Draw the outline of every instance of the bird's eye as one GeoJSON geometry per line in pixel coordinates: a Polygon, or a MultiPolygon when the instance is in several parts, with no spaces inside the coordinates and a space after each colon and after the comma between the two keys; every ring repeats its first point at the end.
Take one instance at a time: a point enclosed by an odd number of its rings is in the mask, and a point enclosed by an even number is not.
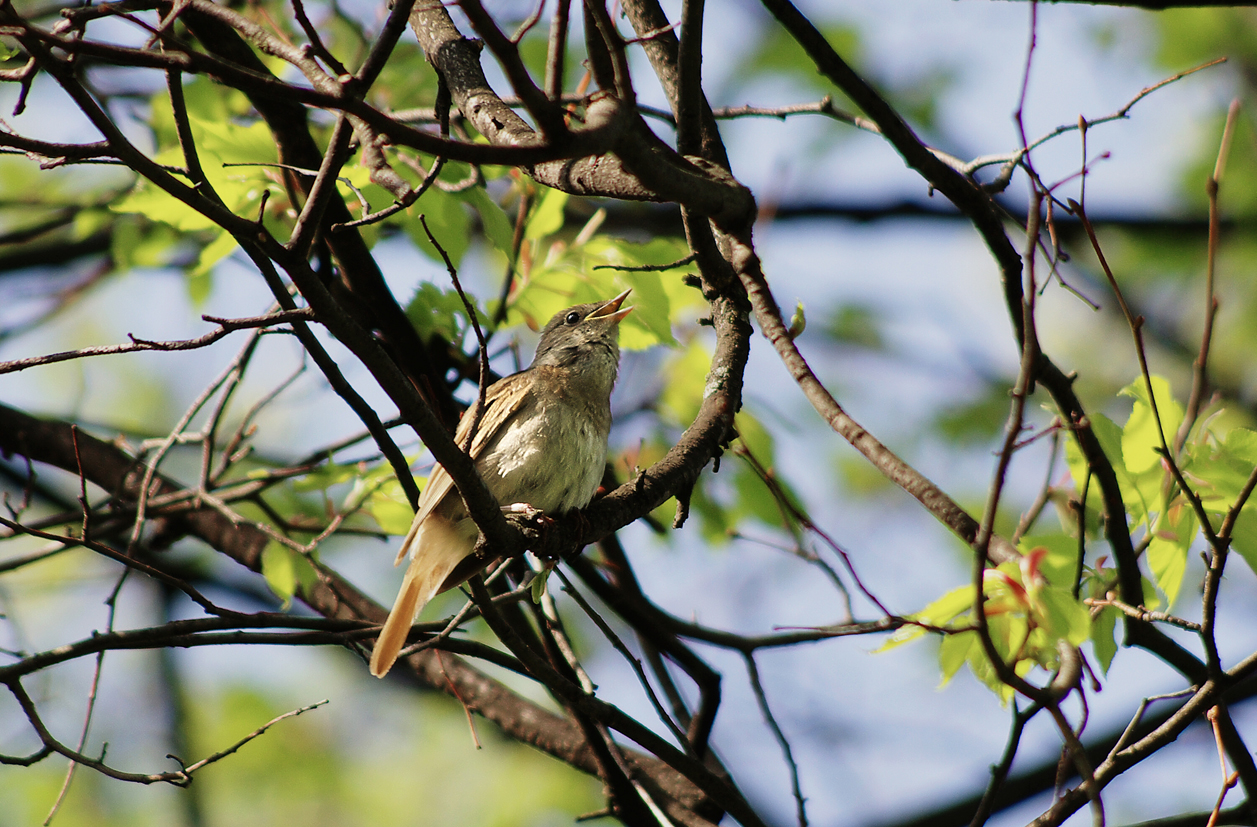
{"type": "Polygon", "coordinates": [[[574,311],[567,314],[565,318],[565,323],[569,325],[576,325],[581,319],[580,314],[574,311]]]}

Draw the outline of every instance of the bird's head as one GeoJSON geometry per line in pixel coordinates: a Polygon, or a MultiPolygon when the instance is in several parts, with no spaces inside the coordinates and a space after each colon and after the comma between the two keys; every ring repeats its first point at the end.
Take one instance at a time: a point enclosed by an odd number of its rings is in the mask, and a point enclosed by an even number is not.
{"type": "Polygon", "coordinates": [[[617,337],[619,323],[632,311],[632,307],[621,307],[630,291],[626,290],[609,301],[571,306],[558,313],[543,327],[533,363],[534,367],[543,365],[568,368],[576,367],[582,369],[610,363],[613,377],[619,356],[617,337]]]}

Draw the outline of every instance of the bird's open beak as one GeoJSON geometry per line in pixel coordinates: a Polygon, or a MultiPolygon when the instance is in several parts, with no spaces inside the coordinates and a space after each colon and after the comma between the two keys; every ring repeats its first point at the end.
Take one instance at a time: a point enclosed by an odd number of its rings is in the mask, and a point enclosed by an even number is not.
{"type": "Polygon", "coordinates": [[[621,306],[631,291],[629,289],[598,307],[585,318],[588,319],[607,319],[617,323],[626,317],[634,308],[630,306],[620,310],[621,306]]]}

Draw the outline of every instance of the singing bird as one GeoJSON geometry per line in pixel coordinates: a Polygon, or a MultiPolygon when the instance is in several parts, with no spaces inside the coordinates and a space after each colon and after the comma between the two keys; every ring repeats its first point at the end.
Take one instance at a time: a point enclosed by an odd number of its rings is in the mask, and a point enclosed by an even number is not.
{"type": "MultiPolygon", "coordinates": [[[[556,314],[543,328],[531,366],[492,385],[487,389],[482,412],[468,451],[488,489],[502,505],[525,503],[541,511],[556,514],[583,507],[591,501],[603,476],[611,421],[610,398],[619,366],[618,325],[633,308],[621,307],[630,290],[608,301],[572,306],[556,314]]],[[[460,566],[472,553],[478,531],[450,477],[440,465],[435,466],[419,499],[418,509],[394,564],[411,557],[399,594],[375,645],[370,662],[370,673],[381,678],[391,669],[419,612],[435,595],[458,585],[475,572],[476,564],[460,566]]],[[[463,447],[477,417],[475,405],[462,418],[454,440],[463,447]]]]}

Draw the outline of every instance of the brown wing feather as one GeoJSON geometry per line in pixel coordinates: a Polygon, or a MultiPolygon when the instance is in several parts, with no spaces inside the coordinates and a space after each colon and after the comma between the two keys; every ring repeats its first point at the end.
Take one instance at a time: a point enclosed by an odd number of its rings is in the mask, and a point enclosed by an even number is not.
{"type": "MultiPolygon", "coordinates": [[[[427,603],[444,588],[451,575],[472,550],[475,530],[462,527],[464,507],[451,478],[440,464],[435,464],[420,498],[419,507],[408,533],[401,544],[395,565],[407,556],[411,557],[400,591],[373,650],[370,667],[372,675],[383,677],[391,668],[404,644],[414,621],[427,603]]],[[[510,420],[529,391],[527,382],[517,381],[518,374],[494,384],[487,392],[485,414],[481,417],[469,452],[473,460],[477,460],[487,445],[491,444],[510,420]]],[[[475,413],[469,410],[460,423],[455,439],[459,445],[465,443],[475,413]]]]}
{"type": "MultiPolygon", "coordinates": [[[[523,374],[517,374],[493,384],[487,391],[485,413],[480,419],[469,453],[474,463],[478,461],[485,447],[497,437],[519,407],[519,404],[530,391],[527,381],[518,381],[523,374]]],[[[455,489],[452,479],[441,465],[437,464],[433,469],[419,503],[415,521],[420,523],[455,489]]],[[[466,442],[467,432],[475,418],[475,405],[463,415],[455,436],[455,443],[461,446],[466,442]]]]}

